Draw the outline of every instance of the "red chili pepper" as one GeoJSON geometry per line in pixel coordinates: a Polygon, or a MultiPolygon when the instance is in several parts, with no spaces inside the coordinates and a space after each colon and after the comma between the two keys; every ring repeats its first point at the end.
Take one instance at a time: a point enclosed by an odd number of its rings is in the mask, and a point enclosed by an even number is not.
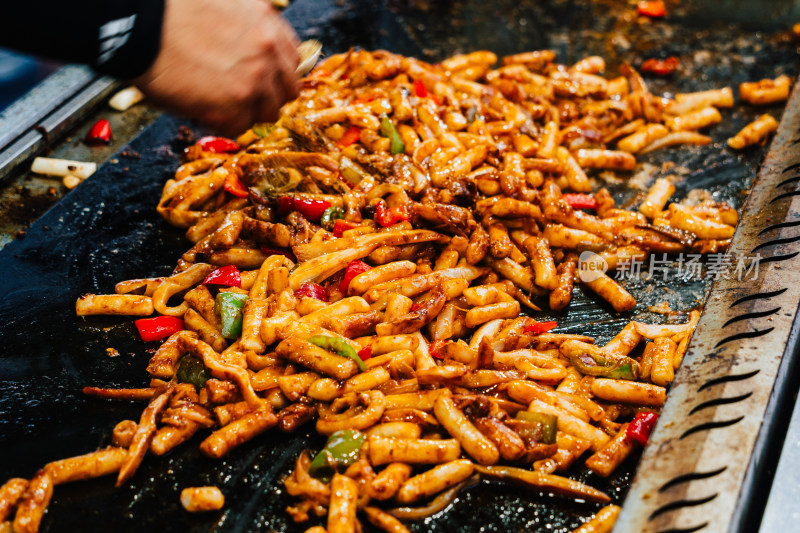
{"type": "Polygon", "coordinates": [[[633,440],[644,446],[647,444],[650,435],[658,419],[658,414],[651,412],[641,412],[636,414],[634,420],[629,424],[625,435],[628,440],[633,440]]]}
{"type": "Polygon", "coordinates": [[[421,80],[415,80],[413,84],[416,96],[422,98],[429,98],[434,101],[438,105],[442,104],[437,95],[429,92],[424,84],[421,80]]]}
{"type": "Polygon", "coordinates": [[[301,297],[310,297],[325,302],[329,302],[329,295],[327,290],[319,284],[312,282],[304,282],[301,286],[295,293],[296,296],[301,297]]]}
{"type": "Polygon", "coordinates": [[[372,269],[369,265],[362,261],[358,260],[350,262],[346,268],[344,276],[339,287],[342,293],[346,294],[348,290],[351,281],[355,276],[372,269]]]}
{"type": "Polygon", "coordinates": [[[436,340],[429,345],[429,352],[431,356],[435,358],[441,360],[445,358],[441,352],[447,341],[443,340],[436,340]]]}
{"type": "Polygon", "coordinates": [[[592,195],[579,193],[569,193],[561,195],[565,202],[575,209],[596,209],[598,205],[597,201],[592,195]]]}
{"type": "Polygon", "coordinates": [[[362,361],[366,361],[372,357],[372,346],[371,344],[357,352],[358,356],[360,357],[362,361]]]}
{"type": "Polygon", "coordinates": [[[309,220],[315,222],[319,222],[325,210],[331,207],[331,201],[296,197],[293,200],[293,209],[299,212],[309,220]]]}
{"type": "Polygon", "coordinates": [[[538,322],[531,324],[527,325],[524,329],[524,333],[534,335],[538,335],[549,331],[557,327],[557,322],[553,321],[548,321],[544,322],[538,322]]]}
{"type": "Polygon", "coordinates": [[[666,14],[666,8],[664,2],[661,0],[643,0],[638,2],[637,9],[638,14],[649,17],[656,18],[664,17],[666,14]]]}
{"type": "Polygon", "coordinates": [[[249,194],[247,189],[241,182],[239,178],[235,173],[229,172],[225,179],[223,188],[227,192],[238,198],[246,198],[249,194]]]}
{"type": "Polygon", "coordinates": [[[235,265],[227,265],[219,268],[211,272],[202,282],[205,285],[215,285],[227,287],[241,287],[241,277],[240,272],[235,265]]]}
{"type": "Polygon", "coordinates": [[[296,257],[290,249],[270,247],[265,245],[261,245],[260,248],[263,253],[270,255],[283,255],[292,260],[296,262],[296,257]]]}
{"type": "Polygon", "coordinates": [[[346,147],[351,145],[360,140],[361,133],[361,129],[354,126],[349,128],[339,140],[337,143],[340,147],[346,147]]]}
{"type": "Polygon", "coordinates": [[[375,221],[383,227],[387,227],[396,224],[396,223],[409,220],[409,214],[406,206],[400,206],[391,208],[387,208],[385,202],[381,201],[376,206],[375,221]]]}
{"type": "Polygon", "coordinates": [[[417,97],[424,98],[428,96],[429,94],[424,84],[421,80],[415,80],[413,84],[414,89],[417,97]]]}
{"type": "Polygon", "coordinates": [[[652,58],[647,60],[642,63],[641,68],[642,71],[648,73],[660,76],[666,76],[673,73],[679,65],[679,61],[677,57],[671,56],[666,59],[658,59],[652,58]]]}
{"type": "Polygon", "coordinates": [[[136,320],[135,324],[139,332],[141,339],[145,342],[161,340],[184,329],[184,321],[178,317],[168,316],[157,316],[159,317],[140,319],[136,320]]]}
{"type": "Polygon", "coordinates": [[[232,140],[222,137],[210,136],[206,136],[197,141],[196,145],[200,147],[202,151],[207,151],[217,153],[237,152],[240,148],[239,144],[232,140]]]}
{"type": "Polygon", "coordinates": [[[100,119],[93,125],[87,133],[85,140],[87,144],[110,144],[112,137],[112,130],[109,121],[105,119],[100,119]]]}
{"type": "Polygon", "coordinates": [[[342,237],[344,231],[358,227],[360,227],[360,224],[342,219],[337,219],[334,224],[333,231],[334,236],[338,237],[342,237]]]}
{"type": "Polygon", "coordinates": [[[287,214],[294,209],[294,198],[290,196],[282,196],[278,198],[278,214],[283,215],[287,214]]]}

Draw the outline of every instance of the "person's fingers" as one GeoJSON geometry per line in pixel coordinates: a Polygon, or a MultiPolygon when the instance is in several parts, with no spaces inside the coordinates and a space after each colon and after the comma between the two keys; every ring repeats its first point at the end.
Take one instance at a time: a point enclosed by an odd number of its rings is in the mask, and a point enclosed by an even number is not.
{"type": "Polygon", "coordinates": [[[168,0],[168,8],[165,12],[162,49],[153,66],[137,81],[152,98],[172,111],[195,118],[229,135],[234,135],[259,122],[277,120],[281,105],[297,96],[299,80],[295,71],[299,61],[297,49],[298,40],[291,26],[269,3],[256,0],[168,0]]]}
{"type": "Polygon", "coordinates": [[[222,106],[215,109],[200,119],[205,125],[210,126],[224,135],[231,136],[235,136],[241,133],[250,127],[254,122],[254,110],[251,104],[246,106],[222,106]]]}
{"type": "Polygon", "coordinates": [[[277,61],[278,65],[276,81],[280,84],[282,94],[284,102],[293,99],[297,96],[300,83],[299,77],[296,71],[297,67],[297,62],[292,58],[283,56],[277,61]]]}
{"type": "Polygon", "coordinates": [[[297,46],[301,43],[293,28],[286,18],[283,17],[280,13],[270,2],[269,9],[272,18],[277,26],[279,35],[281,41],[286,41],[289,46],[296,50],[297,46]]]}
{"type": "Polygon", "coordinates": [[[255,111],[259,121],[274,122],[278,117],[280,108],[286,100],[286,93],[283,83],[281,79],[282,75],[278,70],[273,70],[267,74],[264,80],[264,88],[259,97],[255,111]]]}
{"type": "Polygon", "coordinates": [[[275,50],[275,58],[278,68],[281,73],[281,81],[285,90],[285,99],[288,100],[296,97],[299,84],[299,77],[296,70],[300,60],[299,54],[297,49],[299,42],[291,26],[282,18],[277,18],[278,29],[278,33],[275,50]]]}
{"type": "Polygon", "coordinates": [[[293,33],[286,33],[282,18],[272,21],[276,26],[271,27],[271,31],[277,31],[277,35],[273,34],[275,45],[271,52],[269,59],[270,64],[264,73],[260,82],[256,108],[256,113],[259,120],[273,121],[277,118],[280,107],[286,102],[296,97],[299,84],[299,79],[296,73],[297,59],[297,52],[295,47],[291,44],[293,33]]]}

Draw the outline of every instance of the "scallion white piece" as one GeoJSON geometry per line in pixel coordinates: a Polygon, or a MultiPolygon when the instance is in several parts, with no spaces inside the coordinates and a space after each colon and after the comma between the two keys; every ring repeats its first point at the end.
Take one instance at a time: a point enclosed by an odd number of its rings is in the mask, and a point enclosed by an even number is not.
{"type": "Polygon", "coordinates": [[[63,177],[70,174],[78,178],[83,179],[88,177],[96,171],[97,165],[91,162],[83,162],[70,160],[41,157],[35,158],[31,167],[31,171],[35,173],[53,176],[63,177]]]}
{"type": "Polygon", "coordinates": [[[134,86],[130,86],[116,93],[109,101],[109,106],[118,111],[124,111],[143,100],[145,96],[139,89],[134,86]]]}

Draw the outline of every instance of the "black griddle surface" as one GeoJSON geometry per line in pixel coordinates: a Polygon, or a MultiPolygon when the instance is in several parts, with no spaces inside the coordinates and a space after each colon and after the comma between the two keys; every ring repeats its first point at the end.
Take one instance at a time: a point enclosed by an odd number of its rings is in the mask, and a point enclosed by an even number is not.
{"type": "MultiPolygon", "coordinates": [[[[184,144],[177,140],[178,120],[163,116],[130,145],[139,157],[117,156],[118,162],[107,164],[32,225],[26,236],[0,251],[0,480],[15,476],[29,477],[48,461],[85,453],[109,444],[112,425],[123,419],[138,419],[143,404],[89,400],[80,395],[83,385],[143,387],[149,379],[144,369],[154,346],[141,343],[130,318],[75,318],[74,301],[85,292],[110,293],[119,280],[169,274],[188,244],[180,230],[170,227],[154,212],[161,188],[177,167],[184,144]],[[114,348],[120,354],[112,358],[106,348],[114,348]]],[[[489,48],[501,55],[536,48],[554,48],[565,63],[592,53],[607,57],[612,72],[623,59],[635,64],[650,56],[680,55],[683,69],[672,79],[649,80],[654,91],[698,90],[796,71],[796,50],[786,33],[752,34],[733,26],[696,26],[679,12],[658,23],[627,17],[630,5],[606,2],[443,2],[421,10],[404,2],[376,3],[299,0],[286,12],[302,38],[321,38],[330,54],[353,45],[387,49],[435,61],[458,51],[489,48]]],[[[271,431],[238,449],[223,461],[208,460],[197,451],[200,435],[164,458],[148,456],[128,487],[114,490],[114,476],[57,487],[41,531],[130,531],[139,530],[304,531],[310,524],[294,525],[283,509],[291,502],[280,482],[302,449],[322,444],[310,425],[293,436],[271,431]],[[226,495],[226,507],[218,513],[191,515],[182,510],[177,497],[182,487],[217,484],[226,495]]],[[[570,531],[600,507],[489,483],[467,490],[448,511],[409,527],[414,531],[570,531]]],[[[671,148],[639,159],[654,166],[653,177],[674,173],[684,176],[675,196],[680,197],[697,186],[709,189],[716,199],[740,206],[765,149],[757,148],[738,154],[725,150],[723,141],[760,112],[769,111],[779,117],[780,109],[739,108],[723,112],[724,122],[710,131],[715,143],[705,148],[671,148]]],[[[648,312],[646,307],[667,299],[673,308],[687,310],[701,303],[708,282],[671,279],[627,284],[638,300],[635,317],[662,322],[664,317],[648,312]]],[[[561,331],[588,333],[605,342],[634,315],[615,315],[608,307],[577,289],[567,316],[541,315],[559,320],[561,331]]],[[[578,466],[572,474],[609,493],[620,504],[635,463],[634,457],[610,480],[601,480],[578,466]]],[[[635,199],[638,192],[617,184],[612,188],[620,203],[635,199]]]]}

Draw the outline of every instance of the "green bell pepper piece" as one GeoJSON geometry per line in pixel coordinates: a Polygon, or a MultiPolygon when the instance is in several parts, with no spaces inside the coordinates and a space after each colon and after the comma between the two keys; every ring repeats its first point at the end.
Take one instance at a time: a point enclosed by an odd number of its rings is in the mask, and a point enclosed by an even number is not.
{"type": "Polygon", "coordinates": [[[603,377],[615,379],[634,380],[637,378],[639,370],[637,362],[629,357],[623,357],[617,358],[598,355],[586,352],[578,354],[571,354],[569,358],[572,365],[584,374],[599,377],[603,377]]]}
{"type": "Polygon", "coordinates": [[[557,419],[559,418],[555,415],[533,411],[518,411],[515,418],[522,420],[537,423],[541,426],[542,432],[542,438],[541,442],[544,444],[552,444],[556,443],[557,419]]]}
{"type": "Polygon", "coordinates": [[[182,383],[191,383],[198,390],[204,386],[206,382],[210,377],[201,361],[194,356],[186,355],[180,360],[176,374],[178,381],[182,383]]]}
{"type": "Polygon", "coordinates": [[[356,351],[344,340],[336,337],[321,335],[314,335],[307,339],[310,343],[327,350],[335,352],[340,356],[349,358],[355,360],[360,371],[366,371],[367,369],[365,364],[356,351]]]}
{"type": "Polygon", "coordinates": [[[381,119],[380,126],[380,132],[382,136],[389,138],[391,142],[391,146],[390,150],[393,155],[404,152],[404,144],[394,125],[388,117],[384,115],[381,119]]]}
{"type": "Polygon", "coordinates": [[[313,459],[309,468],[309,475],[325,482],[329,482],[334,472],[342,471],[358,460],[360,449],[366,438],[365,434],[356,430],[343,430],[336,432],[329,436],[325,446],[313,459]]]}
{"type": "Polygon", "coordinates": [[[276,129],[276,125],[272,123],[258,123],[253,125],[252,129],[255,134],[260,138],[266,137],[270,134],[276,129]]]}
{"type": "Polygon", "coordinates": [[[248,298],[248,295],[235,292],[221,292],[217,294],[215,302],[215,312],[220,316],[222,324],[221,333],[227,339],[233,339],[241,337],[243,316],[242,310],[248,298]]]}
{"type": "Polygon", "coordinates": [[[344,211],[341,207],[331,206],[324,211],[320,220],[321,226],[327,230],[331,231],[335,223],[335,220],[344,218],[344,211]]]}

